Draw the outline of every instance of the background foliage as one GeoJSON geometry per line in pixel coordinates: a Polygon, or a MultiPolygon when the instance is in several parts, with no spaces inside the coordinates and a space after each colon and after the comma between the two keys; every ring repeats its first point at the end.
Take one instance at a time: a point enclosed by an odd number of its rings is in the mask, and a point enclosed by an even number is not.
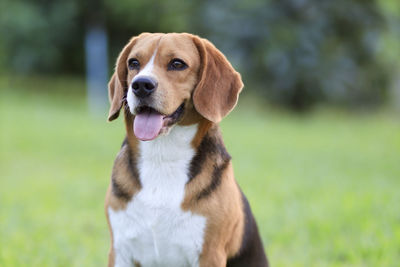
{"type": "Polygon", "coordinates": [[[4,71],[22,73],[66,73],[84,75],[83,37],[88,26],[92,23],[103,25],[108,33],[110,62],[114,62],[117,54],[130,37],[144,31],[155,32],[176,32],[185,31],[195,33],[210,39],[225,53],[243,75],[247,88],[274,103],[278,103],[296,110],[306,110],[317,103],[326,102],[353,107],[383,105],[391,95],[390,91],[394,80],[399,75],[398,62],[400,47],[397,41],[400,36],[400,3],[395,0],[257,0],[246,1],[230,0],[213,1],[209,0],[177,1],[142,0],[138,1],[122,0],[118,1],[40,0],[2,0],[0,12],[0,38],[1,66],[4,71]]]}
{"type": "Polygon", "coordinates": [[[197,0],[186,1],[170,0],[87,0],[1,0],[0,6],[0,266],[105,266],[109,239],[103,207],[104,197],[113,161],[124,135],[122,119],[109,125],[105,123],[106,107],[94,117],[88,110],[85,77],[85,61],[84,42],[87,29],[94,25],[105,28],[108,36],[108,62],[114,62],[123,45],[133,36],[143,32],[191,32],[208,38],[219,47],[242,74],[246,86],[236,110],[222,122],[224,139],[233,159],[236,178],[251,203],[272,266],[397,266],[400,260],[399,195],[400,177],[400,123],[398,114],[386,104],[400,104],[400,0],[197,0]],[[272,107],[271,103],[296,111],[310,111],[301,115],[272,107]],[[360,108],[374,110],[367,113],[351,112],[360,108]]]}

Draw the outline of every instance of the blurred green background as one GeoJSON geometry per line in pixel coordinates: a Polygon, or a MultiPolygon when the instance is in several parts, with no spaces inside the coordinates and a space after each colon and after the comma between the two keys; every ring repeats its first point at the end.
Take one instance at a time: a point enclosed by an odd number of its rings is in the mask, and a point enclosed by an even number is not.
{"type": "Polygon", "coordinates": [[[188,1],[122,0],[118,1],[2,0],[0,6],[0,266],[105,266],[109,242],[103,204],[113,161],[124,136],[123,122],[106,123],[107,107],[100,102],[95,110],[88,103],[87,61],[86,41],[91,29],[101,29],[106,35],[105,66],[107,75],[96,88],[105,101],[106,81],[111,74],[116,57],[129,38],[142,32],[191,32],[211,40],[243,75],[245,87],[237,108],[222,123],[223,135],[234,162],[236,177],[252,206],[272,266],[397,266],[400,261],[400,160],[400,2],[396,0],[310,0],[188,1]]]}

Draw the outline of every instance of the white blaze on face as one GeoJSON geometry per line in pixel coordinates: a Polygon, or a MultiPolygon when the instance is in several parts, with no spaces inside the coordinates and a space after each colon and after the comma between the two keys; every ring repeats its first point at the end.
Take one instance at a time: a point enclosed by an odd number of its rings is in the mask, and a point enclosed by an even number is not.
{"type": "Polygon", "coordinates": [[[134,109],[136,108],[137,104],[137,99],[134,95],[132,90],[132,83],[137,80],[137,79],[145,76],[148,77],[153,77],[155,78],[153,74],[154,65],[154,61],[157,53],[158,48],[157,47],[149,61],[146,65],[132,80],[129,86],[127,96],[127,100],[129,108],[131,113],[134,114],[134,109]]]}

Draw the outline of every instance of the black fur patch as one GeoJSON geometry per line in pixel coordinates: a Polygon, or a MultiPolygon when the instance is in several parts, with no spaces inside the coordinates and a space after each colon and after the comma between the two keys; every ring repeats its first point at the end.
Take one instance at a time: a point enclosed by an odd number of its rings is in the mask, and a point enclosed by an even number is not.
{"type": "MultiPolygon", "coordinates": [[[[124,162],[121,163],[126,166],[128,174],[130,175],[130,179],[131,179],[136,183],[140,185],[140,181],[138,172],[136,164],[136,156],[130,148],[128,142],[126,137],[122,144],[121,148],[125,147],[126,145],[126,157],[124,158],[124,162]]],[[[119,175],[117,173],[112,173],[112,193],[117,197],[123,199],[127,201],[131,199],[132,196],[118,183],[115,177],[115,175],[119,175]]]]}
{"type": "Polygon", "coordinates": [[[267,267],[268,263],[261,240],[259,235],[257,226],[255,220],[251,211],[250,206],[246,198],[242,192],[242,200],[244,208],[245,222],[243,237],[241,247],[237,255],[230,259],[228,258],[227,267],[242,267],[246,266],[259,267],[267,267]]]}
{"type": "Polygon", "coordinates": [[[203,139],[198,148],[196,154],[193,158],[190,164],[189,173],[189,181],[186,183],[190,183],[197,175],[199,175],[207,158],[211,158],[214,163],[215,161],[213,171],[210,175],[211,177],[211,183],[200,192],[197,197],[198,200],[202,199],[208,196],[216,190],[221,183],[222,176],[223,172],[227,167],[230,161],[231,157],[228,153],[222,141],[218,135],[212,137],[207,134],[203,139]]]}
{"type": "Polygon", "coordinates": [[[131,197],[131,195],[122,188],[116,181],[114,177],[112,177],[112,191],[113,195],[117,197],[118,198],[124,199],[125,201],[129,201],[131,197]]]}
{"type": "Polygon", "coordinates": [[[189,179],[187,183],[189,183],[192,179],[198,175],[203,167],[203,166],[208,154],[212,153],[213,147],[214,149],[214,144],[212,141],[212,139],[207,136],[205,136],[199,146],[197,150],[196,154],[191,161],[189,169],[189,179]]]}
{"type": "Polygon", "coordinates": [[[226,161],[222,164],[220,166],[214,165],[214,169],[212,174],[211,183],[198,194],[197,199],[198,200],[199,200],[208,196],[214,191],[216,190],[221,183],[221,179],[223,171],[225,170],[229,163],[229,161],[230,160],[226,161]]]}

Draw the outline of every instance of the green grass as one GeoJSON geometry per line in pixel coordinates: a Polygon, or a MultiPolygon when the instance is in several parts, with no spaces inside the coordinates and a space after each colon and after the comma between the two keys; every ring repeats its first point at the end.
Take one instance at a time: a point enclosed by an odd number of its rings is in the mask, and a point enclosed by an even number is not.
{"type": "MultiPolygon", "coordinates": [[[[398,266],[400,259],[400,120],[389,112],[358,114],[320,109],[307,116],[300,116],[265,108],[250,98],[244,98],[236,110],[221,124],[226,144],[233,158],[236,177],[252,205],[269,258],[273,266],[398,266]]],[[[105,266],[109,243],[109,239],[103,207],[104,197],[113,161],[124,135],[123,120],[113,123],[106,123],[106,109],[97,116],[88,115],[84,94],[84,84],[79,80],[24,78],[0,79],[0,266],[105,266]]]]}

